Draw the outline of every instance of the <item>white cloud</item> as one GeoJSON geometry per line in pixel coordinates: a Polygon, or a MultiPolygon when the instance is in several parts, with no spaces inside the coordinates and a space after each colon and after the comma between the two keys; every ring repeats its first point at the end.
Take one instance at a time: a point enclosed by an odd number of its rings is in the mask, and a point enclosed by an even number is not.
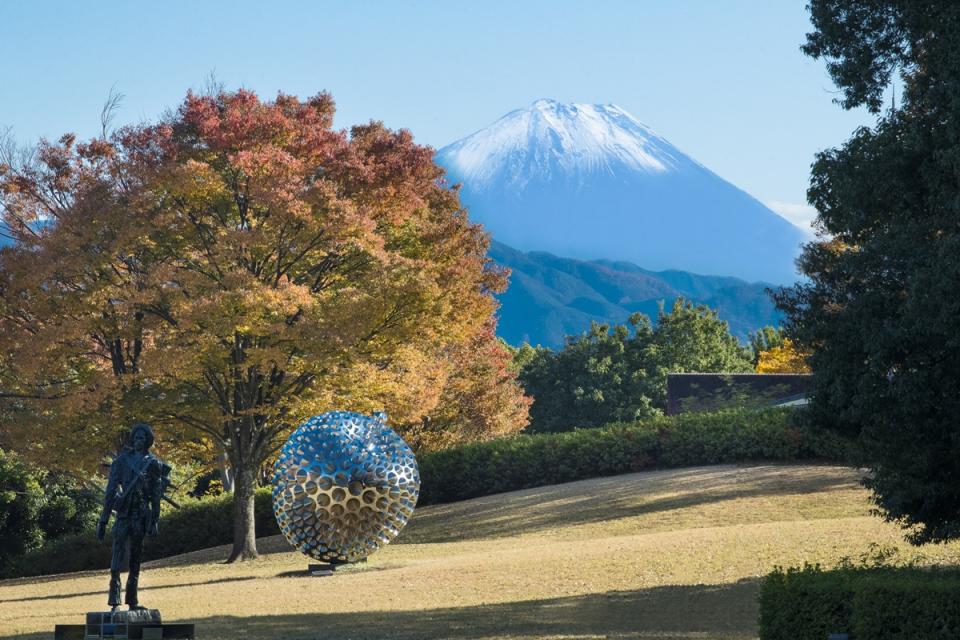
{"type": "Polygon", "coordinates": [[[811,238],[815,235],[812,223],[816,217],[817,213],[815,208],[807,204],[793,203],[773,200],[764,203],[776,213],[798,227],[811,238]]]}

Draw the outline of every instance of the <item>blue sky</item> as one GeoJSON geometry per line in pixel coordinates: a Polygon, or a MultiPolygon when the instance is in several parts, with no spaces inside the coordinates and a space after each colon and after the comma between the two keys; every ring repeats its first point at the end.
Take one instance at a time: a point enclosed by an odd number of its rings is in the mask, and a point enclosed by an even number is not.
{"type": "Polygon", "coordinates": [[[702,163],[787,216],[808,217],[804,202],[810,164],[816,151],[841,143],[857,126],[874,122],[864,111],[846,113],[832,102],[835,92],[822,63],[808,59],[798,51],[809,25],[803,0],[541,1],[252,2],[247,0],[191,2],[59,2],[0,0],[0,58],[5,63],[0,88],[0,127],[9,126],[21,143],[72,131],[87,137],[99,131],[98,113],[112,86],[126,96],[116,122],[152,119],[181,101],[188,88],[201,88],[211,71],[230,88],[248,87],[269,98],[279,90],[302,96],[330,90],[338,104],[337,127],[378,118],[389,126],[409,128],[420,142],[440,147],[489,124],[507,112],[543,97],[572,102],[617,103],[702,163]]]}

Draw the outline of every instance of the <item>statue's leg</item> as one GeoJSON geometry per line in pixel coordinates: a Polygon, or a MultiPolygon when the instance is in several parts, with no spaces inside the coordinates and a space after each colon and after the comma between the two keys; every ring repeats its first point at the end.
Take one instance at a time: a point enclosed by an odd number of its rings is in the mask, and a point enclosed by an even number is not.
{"type": "Polygon", "coordinates": [[[128,535],[128,526],[124,519],[117,518],[114,526],[112,546],[111,569],[111,575],[108,598],[108,605],[112,607],[116,607],[120,605],[120,593],[121,589],[120,572],[123,563],[128,535]]]}
{"type": "Polygon", "coordinates": [[[125,602],[131,609],[138,607],[138,582],[141,564],[144,535],[143,526],[132,525],[130,533],[130,561],[126,587],[125,602]]]}
{"type": "Polygon", "coordinates": [[[111,576],[109,585],[108,604],[111,608],[119,606],[120,602],[120,597],[121,585],[119,571],[111,571],[111,576]]]}

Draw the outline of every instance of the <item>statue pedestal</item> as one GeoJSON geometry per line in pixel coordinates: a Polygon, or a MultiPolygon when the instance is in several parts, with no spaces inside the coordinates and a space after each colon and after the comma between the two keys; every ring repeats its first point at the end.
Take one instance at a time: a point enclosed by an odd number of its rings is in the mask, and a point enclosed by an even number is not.
{"type": "Polygon", "coordinates": [[[160,612],[155,609],[137,609],[102,612],[88,612],[85,625],[55,625],[55,640],[159,640],[174,639],[191,640],[195,637],[194,624],[164,624],[161,620],[160,612]]]}

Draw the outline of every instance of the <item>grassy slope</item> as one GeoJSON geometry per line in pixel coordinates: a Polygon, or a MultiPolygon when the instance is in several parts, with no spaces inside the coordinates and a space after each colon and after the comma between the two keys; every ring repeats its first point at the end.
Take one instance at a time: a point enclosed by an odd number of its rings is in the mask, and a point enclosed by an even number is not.
{"type": "MultiPolygon", "coordinates": [[[[868,515],[867,493],[857,485],[856,473],[844,468],[812,466],[724,466],[640,473],[522,491],[421,509],[397,541],[363,564],[341,570],[332,578],[302,577],[307,560],[276,538],[261,540],[262,560],[239,565],[222,565],[223,547],[151,563],[142,577],[142,600],[171,620],[195,620],[201,638],[457,638],[752,638],[755,634],[757,578],[778,564],[831,563],[866,552],[871,543],[899,547],[902,557],[928,562],[960,564],[960,544],[914,550],[903,543],[896,528],[868,515]]],[[[24,634],[31,638],[51,637],[53,624],[79,622],[87,610],[100,610],[105,599],[106,573],[87,573],[0,582],[0,636],[24,634]]]]}

